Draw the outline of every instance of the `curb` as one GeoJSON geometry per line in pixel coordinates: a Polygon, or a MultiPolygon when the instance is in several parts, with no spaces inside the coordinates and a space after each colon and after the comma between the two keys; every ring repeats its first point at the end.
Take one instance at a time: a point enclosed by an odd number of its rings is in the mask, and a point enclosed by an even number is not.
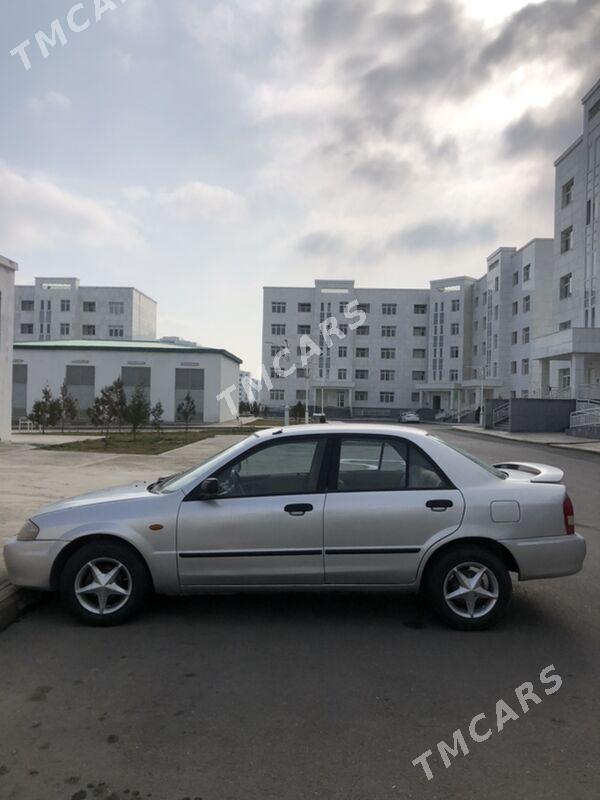
{"type": "Polygon", "coordinates": [[[8,627],[25,613],[36,606],[42,601],[43,593],[17,587],[14,586],[7,581],[0,580],[0,632],[4,630],[8,627]]]}
{"type": "MultiPolygon", "coordinates": [[[[510,443],[510,442],[523,443],[534,446],[549,447],[561,451],[566,451],[580,453],[595,456],[600,456],[600,453],[592,450],[586,450],[576,446],[568,444],[562,444],[554,442],[538,442],[516,436],[504,436],[494,433],[484,433],[479,430],[474,430],[466,429],[453,425],[451,429],[464,434],[477,436],[481,438],[493,439],[510,443]]],[[[585,440],[579,444],[584,444],[597,443],[599,440],[585,440]]]]}

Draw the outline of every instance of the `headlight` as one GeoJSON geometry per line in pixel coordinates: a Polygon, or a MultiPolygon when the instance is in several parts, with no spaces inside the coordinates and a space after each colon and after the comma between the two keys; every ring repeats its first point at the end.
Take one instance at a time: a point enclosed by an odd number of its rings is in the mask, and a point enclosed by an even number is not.
{"type": "Polygon", "coordinates": [[[28,519],[17,534],[17,539],[21,541],[28,541],[36,539],[40,529],[35,523],[28,519]]]}

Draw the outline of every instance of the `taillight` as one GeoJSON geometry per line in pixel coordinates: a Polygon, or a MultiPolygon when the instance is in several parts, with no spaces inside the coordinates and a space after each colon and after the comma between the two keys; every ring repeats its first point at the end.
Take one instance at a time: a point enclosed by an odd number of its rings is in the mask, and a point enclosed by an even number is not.
{"type": "Polygon", "coordinates": [[[565,534],[574,534],[575,532],[574,509],[573,504],[569,496],[567,494],[563,503],[563,510],[565,530],[565,534]]]}

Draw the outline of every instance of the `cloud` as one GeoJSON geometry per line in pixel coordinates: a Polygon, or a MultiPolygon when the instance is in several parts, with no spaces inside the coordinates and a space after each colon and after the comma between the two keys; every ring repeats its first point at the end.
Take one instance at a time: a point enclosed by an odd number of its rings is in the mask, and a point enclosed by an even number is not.
{"type": "Polygon", "coordinates": [[[0,162],[0,239],[6,249],[11,251],[35,249],[48,250],[78,246],[93,248],[121,248],[127,250],[140,249],[144,244],[134,218],[108,203],[66,191],[46,176],[30,176],[21,174],[0,162]]]}
{"type": "Polygon", "coordinates": [[[394,250],[421,251],[451,249],[474,245],[487,244],[492,247],[497,235],[495,227],[491,220],[485,220],[468,224],[460,223],[446,219],[435,219],[405,228],[391,236],[388,243],[389,249],[394,250]]]}
{"type": "Polygon", "coordinates": [[[306,42],[315,47],[320,47],[337,43],[346,43],[353,38],[368,15],[368,5],[362,0],[319,0],[308,8],[305,15],[303,32],[306,42]]]}
{"type": "Polygon", "coordinates": [[[374,188],[386,191],[396,189],[405,182],[411,174],[411,167],[408,161],[399,159],[389,152],[362,159],[352,170],[350,176],[374,188]]]}
{"type": "Polygon", "coordinates": [[[318,257],[331,256],[339,254],[343,251],[345,246],[344,240],[340,235],[325,231],[316,231],[302,237],[297,245],[297,250],[302,254],[309,257],[318,257]]]}
{"type": "Polygon", "coordinates": [[[145,186],[131,186],[122,188],[121,193],[125,199],[132,203],[151,199],[152,196],[150,191],[145,186]]]}
{"type": "Polygon", "coordinates": [[[72,107],[72,101],[65,95],[56,91],[48,91],[41,97],[30,97],[25,100],[25,106],[29,113],[35,116],[40,116],[47,113],[66,111],[70,111],[72,107]]]}
{"type": "Polygon", "coordinates": [[[245,210],[245,202],[241,196],[224,187],[193,181],[171,191],[163,190],[156,195],[156,200],[158,204],[171,210],[178,215],[183,217],[220,220],[218,219],[233,219],[241,217],[245,210]]]}
{"type": "Polygon", "coordinates": [[[571,144],[577,137],[581,130],[581,122],[580,117],[573,114],[571,109],[568,105],[560,114],[553,112],[537,113],[528,111],[505,129],[502,135],[502,143],[503,153],[510,157],[526,157],[532,153],[539,152],[547,158],[555,158],[571,144]]]}

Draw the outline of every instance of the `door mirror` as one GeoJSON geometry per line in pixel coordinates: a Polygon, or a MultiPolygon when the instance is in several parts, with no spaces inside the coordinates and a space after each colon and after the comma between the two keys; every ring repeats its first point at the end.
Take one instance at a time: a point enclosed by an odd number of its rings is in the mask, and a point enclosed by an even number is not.
{"type": "Polygon", "coordinates": [[[218,480],[213,477],[202,481],[199,487],[199,499],[210,499],[216,497],[220,490],[220,485],[218,480]]]}

